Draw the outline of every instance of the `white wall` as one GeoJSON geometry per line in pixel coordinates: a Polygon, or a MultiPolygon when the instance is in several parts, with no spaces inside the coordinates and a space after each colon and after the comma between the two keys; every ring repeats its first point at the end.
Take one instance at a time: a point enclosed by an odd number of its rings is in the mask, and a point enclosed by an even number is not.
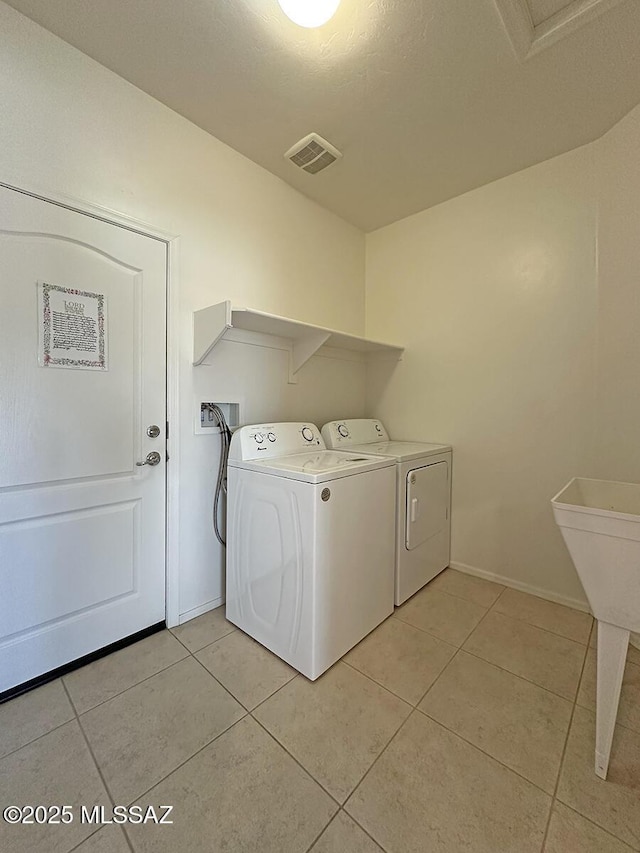
{"type": "Polygon", "coordinates": [[[600,205],[599,248],[599,355],[595,468],[596,476],[636,482],[640,482],[640,107],[638,107],[596,143],[598,172],[598,196],[600,205]]]}
{"type": "Polygon", "coordinates": [[[418,214],[367,236],[367,334],[404,341],[409,350],[396,373],[369,372],[368,409],[385,420],[397,435],[453,443],[454,449],[452,560],[562,601],[584,602],[584,594],[552,517],[549,499],[571,476],[581,475],[640,482],[640,106],[599,141],[418,214]]]}
{"type": "Polygon", "coordinates": [[[363,381],[357,394],[353,386],[355,365],[340,373],[341,390],[337,395],[329,380],[336,375],[332,361],[315,359],[305,370],[298,386],[283,387],[286,379],[268,360],[270,383],[255,385],[251,377],[265,363],[257,349],[240,364],[232,360],[213,368],[191,367],[192,310],[223,300],[359,334],[364,322],[364,235],[148,96],[0,2],[0,179],[13,184],[87,200],[180,236],[180,444],[178,460],[180,475],[180,612],[186,613],[219,599],[222,591],[221,562],[210,525],[212,439],[193,435],[193,409],[196,387],[204,399],[216,400],[231,390],[247,397],[246,415],[251,418],[337,417],[336,403],[344,403],[353,415],[363,414],[363,381]],[[320,392],[314,379],[323,376],[320,392]]]}
{"type": "Polygon", "coordinates": [[[596,207],[593,176],[593,148],[586,147],[504,179],[368,235],[367,240],[367,334],[396,339],[407,344],[406,358],[391,378],[369,377],[369,404],[397,436],[451,443],[454,447],[452,529],[452,560],[566,600],[584,600],[582,589],[552,517],[549,500],[572,475],[590,473],[592,454],[597,293],[596,280],[596,207]]]}

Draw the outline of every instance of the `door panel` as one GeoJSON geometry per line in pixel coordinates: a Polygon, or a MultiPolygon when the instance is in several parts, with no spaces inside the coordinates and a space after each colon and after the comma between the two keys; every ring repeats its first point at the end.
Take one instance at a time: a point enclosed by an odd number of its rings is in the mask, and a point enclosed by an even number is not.
{"type": "Polygon", "coordinates": [[[449,501],[448,463],[443,461],[410,471],[407,475],[407,503],[405,543],[407,550],[415,549],[442,530],[447,525],[449,501]]]}
{"type": "Polygon", "coordinates": [[[141,359],[140,321],[142,277],[134,270],[105,258],[101,252],[60,239],[4,234],[2,260],[4,269],[19,270],[23,282],[35,282],[45,269],[49,283],[104,293],[107,297],[110,346],[108,370],[100,371],[41,368],[37,362],[37,339],[25,332],[35,330],[37,308],[35,287],[2,288],[4,320],[0,320],[3,351],[14,353],[10,363],[0,367],[2,387],[28,388],[28,393],[18,394],[6,445],[11,450],[0,462],[0,487],[32,484],[84,477],[96,477],[131,471],[138,437],[134,428],[140,402],[140,387],[134,387],[135,366],[141,359]],[[59,400],[74,398],[82,405],[59,407],[59,400]]]}
{"type": "Polygon", "coordinates": [[[0,314],[0,589],[7,592],[0,597],[0,692],[71,661],[164,619],[165,559],[165,433],[153,440],[144,433],[149,424],[163,425],[166,418],[166,244],[108,222],[0,186],[0,298],[3,308],[0,314]],[[38,360],[38,281],[105,295],[107,308],[108,370],[42,368],[38,360]],[[135,467],[153,449],[162,455],[159,466],[135,467]]]}
{"type": "Polygon", "coordinates": [[[132,549],[135,531],[137,502],[128,503],[48,516],[2,525],[0,529],[0,555],[13,555],[13,572],[10,594],[14,607],[6,615],[2,630],[11,635],[66,616],[78,611],[102,605],[120,595],[132,594],[135,590],[136,556],[132,549]],[[53,578],[49,566],[41,558],[41,554],[54,554],[57,570],[53,578]],[[84,568],[87,564],[92,568],[88,573],[84,568]]]}

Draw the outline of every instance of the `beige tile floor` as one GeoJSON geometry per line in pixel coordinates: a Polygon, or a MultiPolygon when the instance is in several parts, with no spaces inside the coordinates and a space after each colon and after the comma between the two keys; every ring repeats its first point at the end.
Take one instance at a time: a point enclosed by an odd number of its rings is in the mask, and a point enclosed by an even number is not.
{"type": "Polygon", "coordinates": [[[0,707],[0,804],[72,805],[75,819],[70,825],[16,827],[0,821],[1,853],[152,853],[429,853],[501,853],[620,853],[640,849],[640,653],[630,649],[608,781],[600,781],[593,772],[596,637],[590,616],[448,569],[313,684],[229,624],[220,608],[174,630],[162,632],[0,707]],[[173,825],[99,825],[80,822],[80,807],[97,805],[109,812],[113,805],[173,805],[173,825]]]}

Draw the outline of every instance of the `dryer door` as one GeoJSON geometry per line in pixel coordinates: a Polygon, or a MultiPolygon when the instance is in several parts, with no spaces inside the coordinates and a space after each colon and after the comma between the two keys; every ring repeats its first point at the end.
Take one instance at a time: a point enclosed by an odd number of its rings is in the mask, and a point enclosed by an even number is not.
{"type": "Polygon", "coordinates": [[[407,550],[415,549],[442,530],[448,524],[449,500],[449,465],[446,460],[408,471],[406,487],[406,519],[405,546],[407,550]]]}

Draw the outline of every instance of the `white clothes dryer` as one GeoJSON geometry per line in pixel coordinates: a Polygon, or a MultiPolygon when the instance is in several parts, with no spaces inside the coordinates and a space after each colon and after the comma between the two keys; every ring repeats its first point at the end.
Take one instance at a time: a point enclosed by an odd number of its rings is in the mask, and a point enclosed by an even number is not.
{"type": "Polygon", "coordinates": [[[240,427],[231,438],[228,466],[226,618],[313,681],[393,612],[394,599],[395,497],[395,467],[392,459],[373,454],[327,451],[317,426],[307,423],[279,423],[240,427]]]}
{"type": "Polygon", "coordinates": [[[396,510],[395,604],[399,606],[449,565],[450,559],[450,519],[452,448],[447,445],[389,440],[388,434],[381,421],[376,419],[353,419],[331,422],[323,425],[321,433],[327,447],[342,451],[346,450],[389,457],[396,464],[396,510]]]}

